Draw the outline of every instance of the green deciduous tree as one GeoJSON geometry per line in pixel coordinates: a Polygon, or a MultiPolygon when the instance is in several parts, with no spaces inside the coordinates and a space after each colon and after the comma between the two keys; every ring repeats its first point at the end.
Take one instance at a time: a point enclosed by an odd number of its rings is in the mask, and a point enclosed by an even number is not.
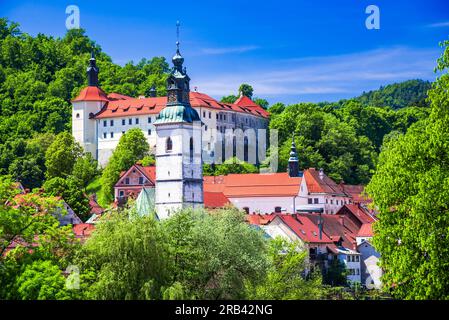
{"type": "Polygon", "coordinates": [[[103,203],[110,203],[113,199],[113,188],[119,177],[121,171],[129,169],[133,164],[142,159],[149,154],[150,148],[145,136],[139,128],[129,129],[124,135],[121,136],[118,144],[111,157],[102,174],[101,181],[102,188],[101,193],[103,203]]]}
{"type": "Polygon", "coordinates": [[[71,133],[67,132],[63,132],[56,136],[56,137],[52,144],[48,148],[45,155],[46,160],[45,165],[47,169],[46,173],[46,177],[49,179],[56,177],[62,177],[64,178],[72,174],[73,168],[77,160],[82,154],[82,149],[80,145],[75,141],[71,133]]]}
{"type": "Polygon", "coordinates": [[[315,273],[307,274],[309,268],[306,262],[306,257],[307,253],[299,249],[299,245],[294,242],[288,242],[280,238],[276,238],[270,242],[268,255],[269,259],[269,266],[265,280],[261,283],[255,286],[247,285],[248,296],[250,299],[289,300],[320,299],[324,293],[324,288],[321,283],[321,275],[315,273]]]}
{"type": "Polygon", "coordinates": [[[239,91],[239,95],[242,95],[247,97],[251,99],[253,95],[253,89],[251,85],[244,83],[242,84],[241,84],[238,91],[239,91]]]}
{"type": "Polygon", "coordinates": [[[449,140],[449,97],[447,93],[449,89],[449,41],[445,41],[445,52],[438,61],[437,69],[442,73],[429,92],[429,100],[431,108],[429,118],[418,122],[411,126],[405,134],[393,137],[382,147],[376,172],[367,188],[368,194],[373,198],[374,204],[379,213],[379,220],[374,226],[375,233],[374,244],[381,255],[381,265],[384,271],[382,279],[384,287],[392,292],[393,296],[404,299],[448,299],[449,269],[448,254],[449,204],[449,154],[448,150],[449,140]]]}
{"type": "Polygon", "coordinates": [[[98,174],[98,162],[92,157],[91,153],[87,152],[83,156],[78,158],[75,163],[73,168],[72,175],[73,179],[75,179],[80,187],[85,191],[88,185],[98,174]]]}
{"type": "Polygon", "coordinates": [[[48,180],[43,184],[43,188],[46,195],[53,196],[60,196],[84,222],[89,217],[90,211],[89,200],[86,196],[79,184],[79,181],[72,176],[67,177],[66,179],[58,177],[52,178],[48,180]]]}

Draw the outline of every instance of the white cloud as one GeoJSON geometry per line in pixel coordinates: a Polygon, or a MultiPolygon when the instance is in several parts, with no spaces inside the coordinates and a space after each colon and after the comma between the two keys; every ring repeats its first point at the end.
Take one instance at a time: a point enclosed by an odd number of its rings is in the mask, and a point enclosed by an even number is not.
{"type": "Polygon", "coordinates": [[[232,47],[212,48],[204,48],[200,50],[202,54],[209,55],[217,55],[233,53],[242,53],[255,50],[259,48],[258,46],[250,45],[246,46],[232,47]]]}
{"type": "Polygon", "coordinates": [[[295,96],[298,102],[305,95],[316,95],[319,101],[320,95],[338,94],[350,97],[389,83],[419,78],[428,79],[432,78],[436,59],[440,53],[438,50],[418,49],[403,47],[387,48],[343,55],[301,58],[297,58],[264,63],[264,68],[255,68],[238,72],[228,71],[220,73],[212,72],[213,78],[209,74],[197,75],[194,81],[194,85],[199,87],[199,91],[218,97],[237,92],[238,86],[242,83],[248,83],[252,85],[256,96],[270,97],[270,96],[278,98],[284,95],[295,96]]]}
{"type": "Polygon", "coordinates": [[[427,26],[433,28],[444,27],[449,27],[449,21],[445,21],[447,22],[433,23],[435,24],[430,24],[427,26]]]}

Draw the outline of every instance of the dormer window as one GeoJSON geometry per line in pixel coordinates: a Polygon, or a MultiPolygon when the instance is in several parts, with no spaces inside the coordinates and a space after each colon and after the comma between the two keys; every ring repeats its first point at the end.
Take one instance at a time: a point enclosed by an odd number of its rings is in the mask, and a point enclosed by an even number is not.
{"type": "Polygon", "coordinates": [[[171,152],[172,150],[173,144],[172,146],[172,141],[170,137],[169,136],[166,140],[166,152],[171,152]]]}

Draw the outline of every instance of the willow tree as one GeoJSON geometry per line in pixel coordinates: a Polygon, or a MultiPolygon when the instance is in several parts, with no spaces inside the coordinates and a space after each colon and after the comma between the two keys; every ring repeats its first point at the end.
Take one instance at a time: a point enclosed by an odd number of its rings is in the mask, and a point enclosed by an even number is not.
{"type": "Polygon", "coordinates": [[[379,213],[379,220],[374,227],[375,233],[374,244],[381,255],[381,265],[384,270],[382,279],[385,289],[390,291],[395,297],[405,299],[449,299],[449,293],[449,125],[449,41],[444,41],[445,51],[438,60],[436,70],[441,73],[428,92],[431,109],[429,118],[418,122],[411,126],[404,135],[399,135],[391,139],[381,148],[377,171],[366,189],[379,213]]]}

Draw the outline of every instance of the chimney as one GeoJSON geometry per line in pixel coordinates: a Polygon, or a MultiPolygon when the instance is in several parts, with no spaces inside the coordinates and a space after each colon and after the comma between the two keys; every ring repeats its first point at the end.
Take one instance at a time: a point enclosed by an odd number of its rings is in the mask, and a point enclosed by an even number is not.
{"type": "Polygon", "coordinates": [[[319,177],[322,181],[324,177],[324,172],[323,168],[320,168],[319,173],[319,177]]]}

